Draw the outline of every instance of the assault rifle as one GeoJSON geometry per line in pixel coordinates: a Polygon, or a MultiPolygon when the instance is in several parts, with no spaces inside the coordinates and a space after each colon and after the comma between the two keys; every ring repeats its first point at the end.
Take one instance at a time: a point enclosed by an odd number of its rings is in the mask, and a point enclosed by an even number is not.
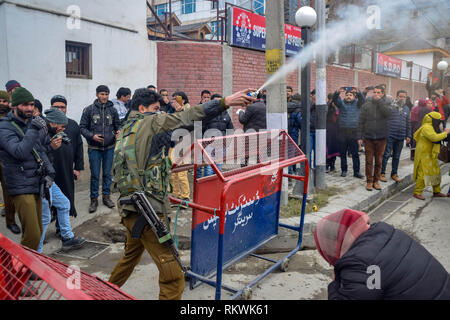
{"type": "Polygon", "coordinates": [[[144,192],[136,192],[129,198],[124,198],[120,200],[120,205],[133,205],[139,214],[140,215],[133,227],[131,234],[131,238],[140,238],[144,228],[148,224],[160,243],[169,248],[175,259],[184,272],[188,270],[182,263],[179,256],[179,253],[175,245],[174,241],[170,232],[166,226],[159,218],[146,196],[144,192]]]}

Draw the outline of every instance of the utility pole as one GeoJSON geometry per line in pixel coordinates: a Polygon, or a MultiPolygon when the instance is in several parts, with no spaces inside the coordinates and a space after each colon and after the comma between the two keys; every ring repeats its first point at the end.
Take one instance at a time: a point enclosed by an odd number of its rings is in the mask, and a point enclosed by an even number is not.
{"type": "MultiPolygon", "coordinates": [[[[301,81],[301,98],[302,110],[301,137],[301,149],[305,154],[308,159],[310,171],[308,176],[312,176],[310,151],[311,147],[310,128],[310,107],[311,103],[310,94],[311,67],[309,62],[304,64],[302,62],[301,81]]],[[[311,40],[311,28],[315,21],[315,12],[311,12],[309,5],[309,0],[304,0],[297,11],[295,20],[296,20],[297,25],[301,27],[301,36],[303,44],[302,50],[307,47],[311,40]]],[[[294,194],[298,195],[302,193],[304,184],[301,181],[297,181],[294,188],[294,194]]],[[[306,176],[306,168],[304,163],[302,163],[300,169],[300,176],[306,176]]],[[[307,188],[312,191],[314,190],[313,182],[311,178],[307,188]]]]}
{"type": "MultiPolygon", "coordinates": [[[[269,79],[285,62],[285,36],[284,13],[284,1],[266,1],[266,78],[269,79]]],[[[286,75],[283,75],[277,82],[267,87],[267,101],[266,106],[267,118],[267,130],[279,129],[283,129],[287,131],[287,107],[286,84],[286,75]]],[[[281,200],[282,204],[286,205],[288,201],[288,183],[287,179],[283,179],[282,197],[281,200]]]]}
{"type": "MultiPolygon", "coordinates": [[[[319,189],[324,189],[326,186],[325,178],[326,172],[326,123],[327,107],[326,100],[327,102],[326,81],[326,61],[324,41],[322,45],[319,49],[316,58],[316,125],[315,136],[316,140],[315,153],[316,164],[315,173],[315,187],[319,189]]],[[[325,31],[326,7],[325,0],[315,0],[315,8],[317,15],[317,35],[325,31]]]]}

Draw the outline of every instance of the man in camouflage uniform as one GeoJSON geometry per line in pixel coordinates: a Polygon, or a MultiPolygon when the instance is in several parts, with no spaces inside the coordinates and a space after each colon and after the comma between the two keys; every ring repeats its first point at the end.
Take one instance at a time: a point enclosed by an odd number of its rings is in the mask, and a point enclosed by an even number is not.
{"type": "Polygon", "coordinates": [[[127,121],[123,126],[115,148],[113,170],[115,185],[120,193],[118,205],[123,224],[127,230],[127,237],[124,254],[112,272],[109,282],[121,286],[125,283],[140,260],[142,253],[146,250],[151,256],[159,271],[159,299],[170,300],[181,299],[184,288],[184,276],[182,270],[169,249],[160,243],[148,225],[144,228],[140,238],[136,239],[131,237],[131,232],[135,223],[139,216],[134,207],[130,205],[120,205],[120,199],[128,197],[137,191],[144,191],[157,214],[161,216],[165,212],[168,203],[167,198],[169,184],[171,164],[168,155],[171,131],[181,126],[189,125],[208,117],[216,116],[231,106],[246,106],[256,100],[246,95],[251,89],[238,92],[228,97],[193,107],[188,110],[171,114],[159,113],[160,102],[161,97],[158,93],[143,89],[137,89],[134,95],[132,103],[132,110],[127,121]]]}

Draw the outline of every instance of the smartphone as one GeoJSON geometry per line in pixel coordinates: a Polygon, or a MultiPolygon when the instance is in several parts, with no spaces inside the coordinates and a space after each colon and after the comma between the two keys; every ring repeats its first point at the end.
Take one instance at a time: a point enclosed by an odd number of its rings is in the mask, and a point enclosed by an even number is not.
{"type": "Polygon", "coordinates": [[[347,91],[352,91],[353,89],[353,87],[346,86],[345,88],[344,86],[344,90],[347,91]]]}
{"type": "Polygon", "coordinates": [[[104,136],[103,135],[99,135],[99,139],[100,138],[104,139],[104,136]]]}
{"type": "Polygon", "coordinates": [[[176,96],[175,98],[177,102],[181,107],[182,104],[182,100],[183,100],[181,96],[176,96]]]}

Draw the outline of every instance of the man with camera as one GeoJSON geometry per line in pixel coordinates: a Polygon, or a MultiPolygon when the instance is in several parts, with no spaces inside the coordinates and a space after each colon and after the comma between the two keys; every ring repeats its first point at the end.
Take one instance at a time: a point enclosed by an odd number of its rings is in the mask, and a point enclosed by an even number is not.
{"type": "Polygon", "coordinates": [[[102,188],[103,204],[110,208],[115,207],[114,203],[110,198],[111,190],[110,190],[112,179],[112,168],[116,136],[120,129],[120,122],[118,113],[112,102],[108,100],[110,91],[108,87],[104,85],[99,85],[96,90],[96,94],[97,98],[93,104],[84,109],[80,122],[80,127],[81,133],[86,139],[88,143],[88,151],[91,174],[90,193],[91,203],[89,209],[89,213],[94,213],[97,209],[98,205],[100,170],[102,167],[102,188]]]}
{"type": "Polygon", "coordinates": [[[33,118],[34,106],[34,98],[28,90],[22,87],[18,87],[13,91],[11,104],[15,108],[0,120],[0,159],[8,193],[11,196],[22,226],[22,235],[21,244],[34,250],[38,248],[42,230],[42,211],[41,188],[48,190],[51,186],[54,178],[55,172],[40,141],[40,130],[46,130],[46,122],[40,117],[33,118]]]}
{"type": "MultiPolygon", "coordinates": [[[[69,144],[63,143],[59,149],[53,151],[53,164],[56,173],[55,182],[70,202],[70,216],[77,217],[77,213],[75,205],[75,187],[74,180],[78,179],[80,175],[80,171],[84,170],[84,158],[83,143],[79,126],[73,119],[67,118],[68,122],[64,130],[64,132],[70,140],[69,144]]],[[[55,95],[51,100],[51,107],[56,108],[63,112],[67,117],[67,101],[65,97],[61,95],[55,95]]]]}
{"type": "MultiPolygon", "coordinates": [[[[52,206],[56,208],[59,227],[61,231],[62,247],[63,252],[78,248],[86,241],[83,238],[75,237],[71,229],[70,219],[69,215],[70,211],[70,201],[63,193],[57,184],[53,183],[50,188],[47,195],[42,198],[42,234],[37,252],[42,252],[43,244],[47,228],[51,221],[51,214],[50,207],[52,206]]],[[[46,131],[40,131],[46,133],[42,138],[44,147],[46,148],[50,162],[53,163],[53,152],[60,149],[63,144],[70,144],[70,140],[64,132],[65,127],[68,122],[67,118],[63,112],[56,108],[52,108],[44,111],[45,119],[47,126],[46,131]]]]}

